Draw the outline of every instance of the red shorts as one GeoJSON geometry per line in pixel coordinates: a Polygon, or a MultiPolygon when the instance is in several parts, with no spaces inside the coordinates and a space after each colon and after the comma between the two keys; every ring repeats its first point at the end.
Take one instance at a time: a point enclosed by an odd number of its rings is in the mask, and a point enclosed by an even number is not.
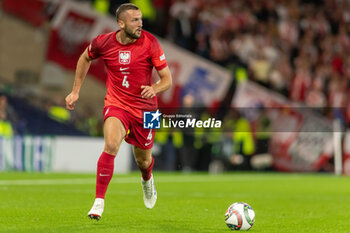
{"type": "Polygon", "coordinates": [[[104,121],[109,117],[115,117],[119,119],[123,124],[127,133],[125,140],[128,143],[138,147],[145,150],[152,148],[155,134],[155,130],[149,129],[143,129],[143,120],[134,116],[130,113],[120,108],[113,106],[106,106],[103,111],[104,117],[104,121]]]}

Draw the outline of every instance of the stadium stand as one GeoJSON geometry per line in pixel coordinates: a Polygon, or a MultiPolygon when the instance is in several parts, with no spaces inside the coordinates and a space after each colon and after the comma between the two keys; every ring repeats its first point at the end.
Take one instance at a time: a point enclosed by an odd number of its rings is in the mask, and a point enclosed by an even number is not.
{"type": "Polygon", "coordinates": [[[10,117],[11,121],[14,126],[15,133],[20,134],[43,135],[68,135],[83,136],[87,136],[87,134],[75,128],[74,125],[68,122],[61,122],[57,120],[57,117],[51,116],[47,112],[37,108],[28,103],[28,100],[21,98],[10,96],[2,95],[8,97],[8,103],[12,109],[12,113],[10,117]]]}

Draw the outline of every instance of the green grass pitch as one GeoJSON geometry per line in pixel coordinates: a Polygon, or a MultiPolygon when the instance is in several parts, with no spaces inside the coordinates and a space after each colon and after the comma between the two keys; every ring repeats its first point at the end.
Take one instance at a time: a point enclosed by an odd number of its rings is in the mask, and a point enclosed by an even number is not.
{"type": "Polygon", "coordinates": [[[232,231],[224,224],[224,214],[228,206],[234,202],[246,202],[252,206],[256,214],[255,223],[249,232],[284,233],[350,233],[350,177],[338,177],[328,174],[291,174],[269,173],[231,173],[216,175],[211,175],[200,173],[190,174],[154,172],[155,181],[158,194],[158,200],[156,206],[151,210],[146,209],[143,204],[139,173],[133,173],[129,175],[114,175],[106,195],[105,208],[102,218],[99,222],[88,219],[87,214],[94,201],[95,175],[67,174],[13,173],[0,173],[0,233],[48,233],[52,232],[63,233],[98,233],[121,232],[134,233],[179,232],[228,232],[232,231]]]}

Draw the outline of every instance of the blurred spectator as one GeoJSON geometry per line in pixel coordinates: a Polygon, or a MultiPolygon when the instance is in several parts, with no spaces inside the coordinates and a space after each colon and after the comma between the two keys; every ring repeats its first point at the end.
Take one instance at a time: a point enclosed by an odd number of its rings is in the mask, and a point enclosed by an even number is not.
{"type": "Polygon", "coordinates": [[[256,154],[263,154],[268,153],[268,149],[270,137],[271,137],[272,129],[271,125],[272,125],[271,121],[268,115],[268,111],[265,110],[267,109],[261,109],[259,116],[254,125],[254,129],[251,131],[254,131],[255,141],[256,146],[255,153],[256,154]]]}
{"type": "Polygon", "coordinates": [[[113,15],[111,16],[116,17],[116,12],[117,8],[122,4],[129,3],[131,2],[128,0],[109,0],[109,11],[110,15],[113,15]]]}
{"type": "Polygon", "coordinates": [[[152,2],[152,0],[131,0],[130,2],[138,6],[142,13],[143,27],[144,29],[148,30],[152,30],[154,26],[154,23],[156,19],[156,12],[152,2]]]}
{"type": "MultiPolygon", "coordinates": [[[[209,167],[210,162],[212,159],[212,144],[213,146],[212,135],[210,129],[204,127],[200,128],[196,127],[194,131],[194,147],[196,150],[197,158],[195,162],[195,169],[198,170],[203,171],[207,171],[209,167]]],[[[205,121],[212,116],[206,111],[205,111],[200,114],[199,120],[205,121]]]]}
{"type": "MultiPolygon", "coordinates": [[[[198,159],[198,153],[194,146],[195,144],[195,137],[194,132],[189,129],[185,132],[183,132],[183,145],[181,149],[180,148],[179,160],[181,165],[184,172],[188,172],[193,170],[195,169],[195,165],[198,159]]],[[[195,100],[193,95],[189,94],[188,94],[183,97],[183,103],[182,113],[185,114],[192,115],[193,118],[196,118],[197,116],[194,109],[195,105],[195,100]]]]}
{"type": "Polygon", "coordinates": [[[290,89],[290,96],[291,100],[298,102],[302,102],[305,101],[307,93],[311,85],[311,78],[310,67],[307,60],[305,59],[300,58],[296,60],[296,69],[295,76],[291,84],[290,89]]]}
{"type": "Polygon", "coordinates": [[[223,129],[220,135],[221,138],[213,144],[212,155],[212,162],[210,163],[209,170],[211,172],[222,172],[222,171],[230,169],[231,165],[230,158],[235,155],[234,141],[233,134],[234,125],[236,120],[234,115],[230,114],[233,112],[229,112],[225,117],[223,121],[223,129]]]}
{"type": "Polygon", "coordinates": [[[192,45],[192,37],[193,33],[192,28],[192,20],[194,12],[193,6],[191,5],[189,1],[183,0],[177,0],[170,8],[170,13],[171,19],[170,24],[171,24],[170,28],[171,28],[170,34],[175,43],[180,46],[187,49],[191,49],[192,45]]]}
{"type": "Polygon", "coordinates": [[[233,136],[234,141],[235,155],[230,158],[231,163],[242,168],[243,169],[249,169],[250,167],[250,160],[255,151],[255,146],[252,129],[248,120],[242,116],[237,112],[238,116],[234,118],[236,118],[233,136]]]}
{"type": "Polygon", "coordinates": [[[319,78],[315,78],[313,81],[313,83],[311,89],[307,94],[306,101],[306,105],[309,107],[322,109],[322,108],[326,107],[327,102],[326,101],[326,97],[322,91],[323,85],[322,87],[322,82],[319,78]]]}
{"type": "Polygon", "coordinates": [[[88,108],[82,113],[84,114],[83,116],[79,116],[79,118],[75,120],[76,122],[76,127],[80,130],[84,132],[89,133],[87,134],[94,137],[98,137],[103,136],[103,135],[102,128],[103,130],[101,119],[98,119],[98,118],[92,108],[88,108]]]}
{"type": "Polygon", "coordinates": [[[14,136],[15,131],[14,126],[16,125],[17,121],[17,116],[14,110],[8,103],[8,101],[7,96],[3,95],[0,95],[0,137],[10,138],[14,136]]]}
{"type": "Polygon", "coordinates": [[[263,53],[264,52],[260,50],[257,55],[256,59],[253,58],[250,62],[249,66],[251,70],[252,74],[252,77],[260,84],[267,87],[269,85],[268,82],[270,80],[268,80],[270,73],[271,67],[271,63],[268,61],[263,53]]]}
{"type": "Polygon", "coordinates": [[[210,45],[209,53],[211,60],[221,65],[225,65],[230,55],[229,50],[229,44],[227,40],[226,39],[224,30],[219,29],[214,31],[210,37],[209,41],[210,45]]]}
{"type": "Polygon", "coordinates": [[[153,0],[153,5],[155,10],[156,16],[155,22],[154,22],[152,30],[155,34],[160,36],[164,38],[167,32],[167,30],[168,12],[170,5],[170,1],[166,0],[153,0]]]}
{"type": "Polygon", "coordinates": [[[289,63],[287,55],[281,54],[278,61],[275,64],[271,69],[271,72],[269,78],[269,83],[271,88],[287,96],[293,73],[291,65],[289,63]]]}
{"type": "Polygon", "coordinates": [[[107,0],[94,0],[93,5],[96,11],[103,14],[108,14],[108,13],[110,6],[110,2],[107,0]]]}
{"type": "Polygon", "coordinates": [[[51,101],[49,102],[48,103],[47,109],[49,117],[59,122],[63,123],[67,123],[71,121],[71,115],[69,111],[65,108],[65,104],[64,99],[62,99],[58,97],[52,103],[51,101]]]}
{"type": "MultiPolygon", "coordinates": [[[[179,148],[183,148],[183,143],[184,145],[182,134],[180,131],[176,130],[171,130],[164,128],[159,130],[158,130],[155,136],[156,148],[160,147],[158,148],[160,149],[155,149],[154,156],[157,156],[157,165],[156,163],[157,168],[161,170],[172,171],[176,169],[176,157],[177,151],[179,148]]],[[[186,156],[190,156],[188,155],[186,154],[186,156]]]]}

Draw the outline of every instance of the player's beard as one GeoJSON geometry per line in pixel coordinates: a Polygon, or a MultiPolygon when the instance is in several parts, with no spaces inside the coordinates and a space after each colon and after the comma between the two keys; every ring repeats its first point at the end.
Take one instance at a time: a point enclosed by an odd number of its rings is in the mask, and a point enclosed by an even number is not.
{"type": "Polygon", "coordinates": [[[126,27],[124,29],[125,33],[127,36],[128,37],[132,39],[139,39],[141,35],[142,34],[138,35],[136,33],[136,32],[138,29],[133,32],[130,28],[126,27]]]}

